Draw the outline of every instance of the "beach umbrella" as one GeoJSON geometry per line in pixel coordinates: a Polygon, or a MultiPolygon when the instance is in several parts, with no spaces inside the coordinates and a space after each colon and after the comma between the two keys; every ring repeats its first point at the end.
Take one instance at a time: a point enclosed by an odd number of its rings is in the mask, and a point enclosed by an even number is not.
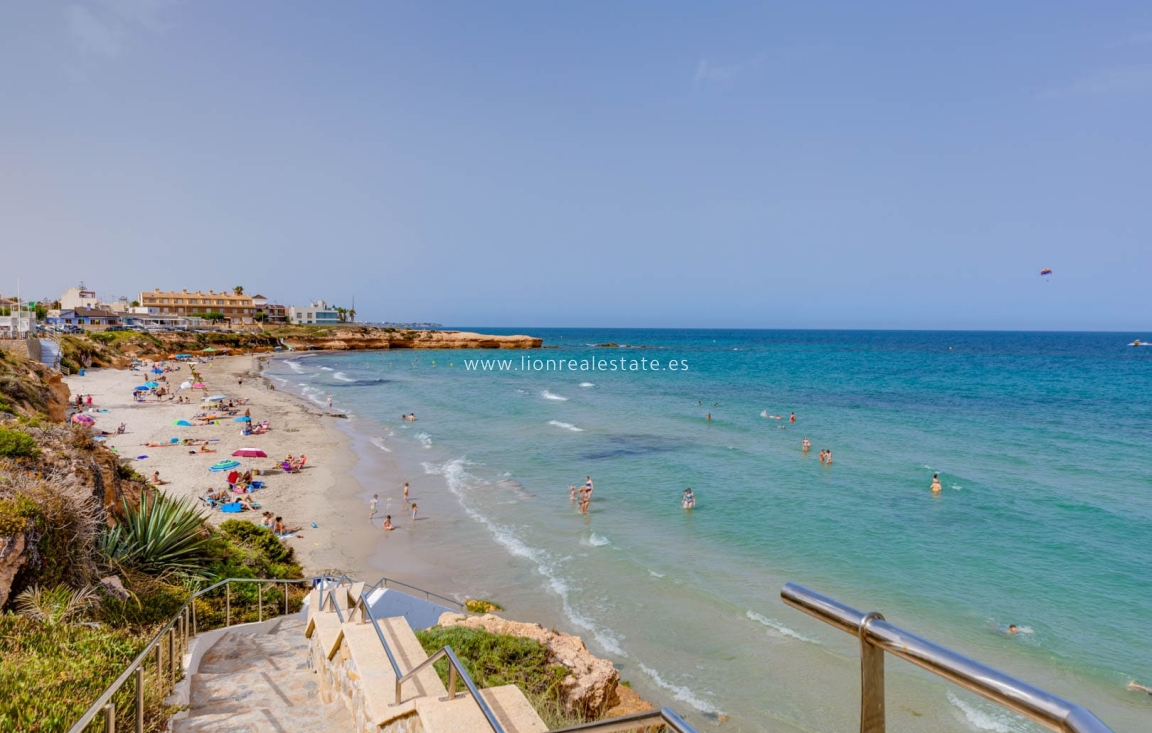
{"type": "Polygon", "coordinates": [[[234,419],[234,422],[251,422],[251,418],[248,416],[241,416],[234,419]]]}
{"type": "Polygon", "coordinates": [[[193,389],[206,389],[206,387],[203,383],[199,382],[195,382],[192,386],[193,389]]]}
{"type": "Polygon", "coordinates": [[[222,394],[218,394],[205,398],[205,399],[210,401],[223,400],[228,399],[227,395],[222,394]]]}
{"type": "Polygon", "coordinates": [[[191,354],[176,354],[174,358],[180,359],[185,358],[190,358],[191,354]]]}
{"type": "Polygon", "coordinates": [[[159,383],[155,381],[149,381],[144,384],[145,388],[151,389],[159,387],[159,383]]]}
{"type": "Polygon", "coordinates": [[[158,374],[163,374],[164,372],[162,369],[155,367],[149,371],[151,371],[151,373],[158,374]]]}
{"type": "Polygon", "coordinates": [[[241,448],[230,454],[234,457],[245,457],[266,458],[267,454],[263,450],[256,448],[241,448]]]}
{"type": "Polygon", "coordinates": [[[176,420],[173,424],[177,426],[192,426],[192,423],[186,420],[176,420]]]}
{"type": "Polygon", "coordinates": [[[190,381],[185,381],[180,384],[180,389],[188,389],[192,387],[192,382],[190,381]]]}
{"type": "Polygon", "coordinates": [[[134,391],[146,391],[151,388],[146,385],[141,385],[134,387],[134,391]]]}
{"type": "Polygon", "coordinates": [[[240,462],[233,460],[223,460],[210,467],[209,472],[217,472],[228,471],[241,465],[240,462]]]}
{"type": "Polygon", "coordinates": [[[214,352],[217,350],[213,347],[209,347],[202,350],[204,352],[214,352]]]}
{"type": "Polygon", "coordinates": [[[90,416],[82,414],[74,414],[71,419],[72,423],[90,426],[95,424],[95,420],[90,416]]]}

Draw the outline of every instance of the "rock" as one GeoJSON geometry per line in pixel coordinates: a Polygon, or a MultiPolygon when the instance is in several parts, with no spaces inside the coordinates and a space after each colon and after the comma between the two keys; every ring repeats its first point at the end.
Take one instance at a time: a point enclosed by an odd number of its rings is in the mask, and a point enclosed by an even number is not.
{"type": "Polygon", "coordinates": [[[439,619],[440,626],[458,626],[481,629],[491,633],[534,639],[548,650],[550,663],[562,665],[570,670],[570,674],[561,682],[565,711],[599,718],[605,711],[621,704],[618,692],[619,674],[611,662],[592,656],[579,637],[548,630],[538,624],[510,621],[491,614],[471,616],[445,612],[439,619]]]}
{"type": "Polygon", "coordinates": [[[102,588],[110,595],[120,600],[127,600],[130,594],[123,585],[121,580],[117,575],[113,575],[101,579],[100,582],[102,588]]]}
{"type": "Polygon", "coordinates": [[[0,608],[7,602],[13,581],[19,571],[27,559],[26,547],[28,542],[24,533],[0,538],[0,608]]]}
{"type": "MultiPolygon", "coordinates": [[[[620,703],[604,712],[603,717],[607,719],[649,711],[655,709],[653,705],[645,700],[637,693],[628,686],[621,685],[616,688],[620,703]]],[[[663,726],[655,725],[638,729],[636,733],[657,733],[663,726]]]]}

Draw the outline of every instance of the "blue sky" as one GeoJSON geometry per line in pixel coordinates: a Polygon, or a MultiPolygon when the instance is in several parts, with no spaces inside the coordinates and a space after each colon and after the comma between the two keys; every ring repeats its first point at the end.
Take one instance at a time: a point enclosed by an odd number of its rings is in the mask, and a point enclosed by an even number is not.
{"type": "Polygon", "coordinates": [[[1152,262],[1152,4],[1132,2],[765,3],[761,2],[171,2],[160,0],[38,1],[0,5],[0,293],[54,294],[82,279],[104,295],[130,295],[145,289],[245,287],[289,304],[320,298],[356,306],[362,317],[478,325],[1114,329],[1149,329],[1152,262]]]}

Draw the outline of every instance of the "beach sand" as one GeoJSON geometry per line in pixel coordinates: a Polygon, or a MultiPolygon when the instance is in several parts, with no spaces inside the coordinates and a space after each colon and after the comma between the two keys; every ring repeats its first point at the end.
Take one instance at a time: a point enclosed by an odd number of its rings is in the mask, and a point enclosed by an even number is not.
{"type": "MultiPolygon", "coordinates": [[[[135,386],[160,375],[116,369],[87,370],[85,376],[72,375],[65,379],[73,394],[92,395],[96,428],[113,434],[121,421],[127,426],[125,435],[111,435],[106,442],[146,478],[158,470],[166,493],[196,500],[208,490],[226,487],[226,473],[210,473],[208,468],[241,447],[260,448],[269,458],[239,458],[241,469],[259,468],[266,487],[249,496],[263,506],[259,511],[228,514],[204,508],[213,524],[232,518],[258,522],[262,511],[269,510],[300,531],[284,542],[292,546],[308,575],[337,571],[374,582],[383,569],[371,562],[381,535],[382,514],[368,522],[368,494],[350,473],[357,460],[348,435],[335,424],[340,418],[286,393],[268,390],[265,380],[258,378],[260,356],[230,356],[195,365],[208,390],[176,389],[190,374],[188,364],[166,363],[178,369],[165,375],[169,387],[178,395],[188,395],[193,404],[177,404],[168,401],[135,403],[131,395],[135,386]],[[200,398],[221,393],[233,399],[247,399],[253,422],[270,421],[271,431],[263,435],[241,435],[242,425],[225,416],[215,425],[180,427],[173,424],[200,414],[200,398]],[[166,443],[172,438],[219,441],[209,445],[216,453],[190,454],[198,446],[147,447],[144,443],[166,443]],[[284,474],[277,465],[287,454],[308,456],[305,469],[297,474],[284,474]]],[[[389,542],[389,563],[405,569],[417,566],[406,541],[389,542]]],[[[402,480],[398,474],[377,476],[377,486],[395,487],[392,506],[400,506],[402,480]]],[[[408,517],[393,517],[399,525],[408,517]]]]}

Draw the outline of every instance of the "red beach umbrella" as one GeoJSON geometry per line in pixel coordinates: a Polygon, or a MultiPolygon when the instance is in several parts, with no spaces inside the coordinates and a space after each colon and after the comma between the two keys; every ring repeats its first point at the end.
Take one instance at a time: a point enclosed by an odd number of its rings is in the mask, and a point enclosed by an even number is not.
{"type": "Polygon", "coordinates": [[[234,457],[259,458],[266,458],[267,454],[263,450],[256,448],[241,448],[230,454],[234,457]]]}

